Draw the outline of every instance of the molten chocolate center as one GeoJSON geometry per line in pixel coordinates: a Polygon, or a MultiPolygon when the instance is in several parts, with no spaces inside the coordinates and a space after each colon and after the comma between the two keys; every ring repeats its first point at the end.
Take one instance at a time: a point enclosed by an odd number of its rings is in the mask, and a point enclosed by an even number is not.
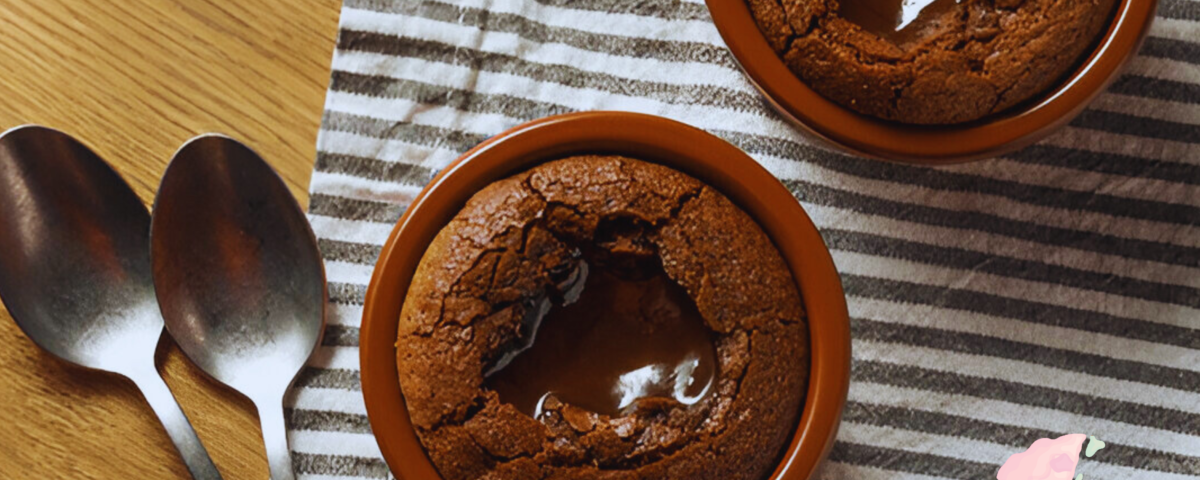
{"type": "Polygon", "coordinates": [[[940,18],[958,4],[960,0],[842,0],[838,14],[843,18],[898,45],[909,44],[929,34],[940,18]]]}
{"type": "Polygon", "coordinates": [[[531,308],[537,318],[532,319],[531,344],[500,361],[487,378],[489,387],[498,393],[501,400],[536,418],[541,417],[543,402],[551,395],[563,402],[601,414],[615,416],[627,413],[642,398],[664,398],[688,405],[696,403],[710,391],[716,376],[716,356],[712,336],[696,306],[685,290],[666,275],[660,267],[642,269],[632,277],[628,272],[604,269],[589,272],[584,262],[574,278],[584,289],[567,287],[564,304],[531,308]]]}

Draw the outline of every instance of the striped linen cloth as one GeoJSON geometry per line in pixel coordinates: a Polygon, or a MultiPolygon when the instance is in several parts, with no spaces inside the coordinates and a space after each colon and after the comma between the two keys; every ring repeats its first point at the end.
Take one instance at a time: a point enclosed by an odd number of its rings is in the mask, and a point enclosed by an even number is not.
{"type": "Polygon", "coordinates": [[[1037,146],[997,159],[947,168],[904,166],[851,157],[808,145],[760,97],[739,71],[700,0],[345,0],[312,183],[310,217],[324,253],[330,283],[331,311],[326,339],[289,400],[290,439],[301,479],[389,478],[370,431],[360,393],[357,344],[363,297],[378,253],[399,215],[435,171],[490,135],[531,119],[577,110],[629,110],[665,116],[705,129],[742,148],[784,182],[820,228],[842,275],[852,318],[854,362],[845,420],[821,479],[992,479],[1001,462],[1039,438],[1086,432],[1105,440],[1109,446],[1079,468],[1086,479],[1200,479],[1200,0],[1162,0],[1151,36],[1127,73],[1070,125],[1037,146]]]}

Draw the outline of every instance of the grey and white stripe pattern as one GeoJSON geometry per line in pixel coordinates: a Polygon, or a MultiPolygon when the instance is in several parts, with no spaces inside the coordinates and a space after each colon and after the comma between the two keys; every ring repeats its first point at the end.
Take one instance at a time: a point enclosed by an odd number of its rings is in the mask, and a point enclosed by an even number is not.
{"type": "Polygon", "coordinates": [[[809,145],[764,104],[736,67],[700,0],[410,0],[346,0],[312,182],[310,215],[327,261],[332,306],[326,339],[290,400],[291,443],[303,479],[388,478],[366,420],[359,387],[357,344],[362,298],[380,248],[401,212],[434,171],[485,138],[529,119],[578,110],[630,110],[666,116],[706,129],[745,150],[788,185],[822,231],[843,276],[852,318],[854,358],[850,399],[841,433],[822,478],[895,479],[992,478],[1000,462],[1037,439],[1082,431],[1103,438],[1110,446],[1080,468],[1086,478],[1200,479],[1200,0],[1163,0],[1150,39],[1129,70],[1077,120],[1043,143],[999,159],[940,169],[888,164],[846,156],[809,145]]]}

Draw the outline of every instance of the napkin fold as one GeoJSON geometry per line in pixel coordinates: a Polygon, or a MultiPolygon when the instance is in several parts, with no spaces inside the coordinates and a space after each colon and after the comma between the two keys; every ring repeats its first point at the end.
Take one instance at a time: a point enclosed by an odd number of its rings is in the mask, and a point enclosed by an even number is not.
{"type": "Polygon", "coordinates": [[[434,172],[486,137],[533,118],[580,110],[627,110],[666,116],[704,129],[745,150],[789,187],[820,229],[841,272],[852,319],[854,361],[849,402],[836,444],[820,478],[874,479],[994,478],[1000,464],[1038,439],[1077,433],[1096,435],[1109,443],[1104,451],[1079,466],[1088,479],[1200,479],[1200,0],[1162,0],[1149,39],[1126,73],[1071,124],[1040,144],[998,159],[942,168],[897,165],[847,156],[810,145],[765,104],[737,67],[699,0],[458,0],[424,1],[346,0],[312,179],[310,217],[326,260],[331,304],[326,338],[289,399],[290,443],[301,479],[386,478],[390,475],[370,432],[360,392],[357,349],[363,297],[378,253],[399,215],[434,172]]]}

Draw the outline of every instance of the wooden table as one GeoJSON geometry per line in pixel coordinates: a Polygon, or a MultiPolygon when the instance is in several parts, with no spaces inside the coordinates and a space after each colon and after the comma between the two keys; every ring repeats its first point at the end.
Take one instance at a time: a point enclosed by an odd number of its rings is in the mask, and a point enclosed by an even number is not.
{"type": "MultiPolygon", "coordinates": [[[[340,0],[0,0],[0,130],[30,122],[61,128],[83,140],[122,173],[145,202],[149,203],[170,156],[187,139],[202,132],[220,131],[249,143],[280,172],[302,204],[307,202],[307,191],[337,25],[340,0]]],[[[166,435],[133,384],[116,376],[72,367],[38,350],[18,329],[5,310],[0,314],[0,479],[145,479],[186,478],[187,474],[166,435]]],[[[256,412],[249,401],[207,379],[167,340],[160,344],[159,368],[227,480],[268,478],[256,412]]]]}

